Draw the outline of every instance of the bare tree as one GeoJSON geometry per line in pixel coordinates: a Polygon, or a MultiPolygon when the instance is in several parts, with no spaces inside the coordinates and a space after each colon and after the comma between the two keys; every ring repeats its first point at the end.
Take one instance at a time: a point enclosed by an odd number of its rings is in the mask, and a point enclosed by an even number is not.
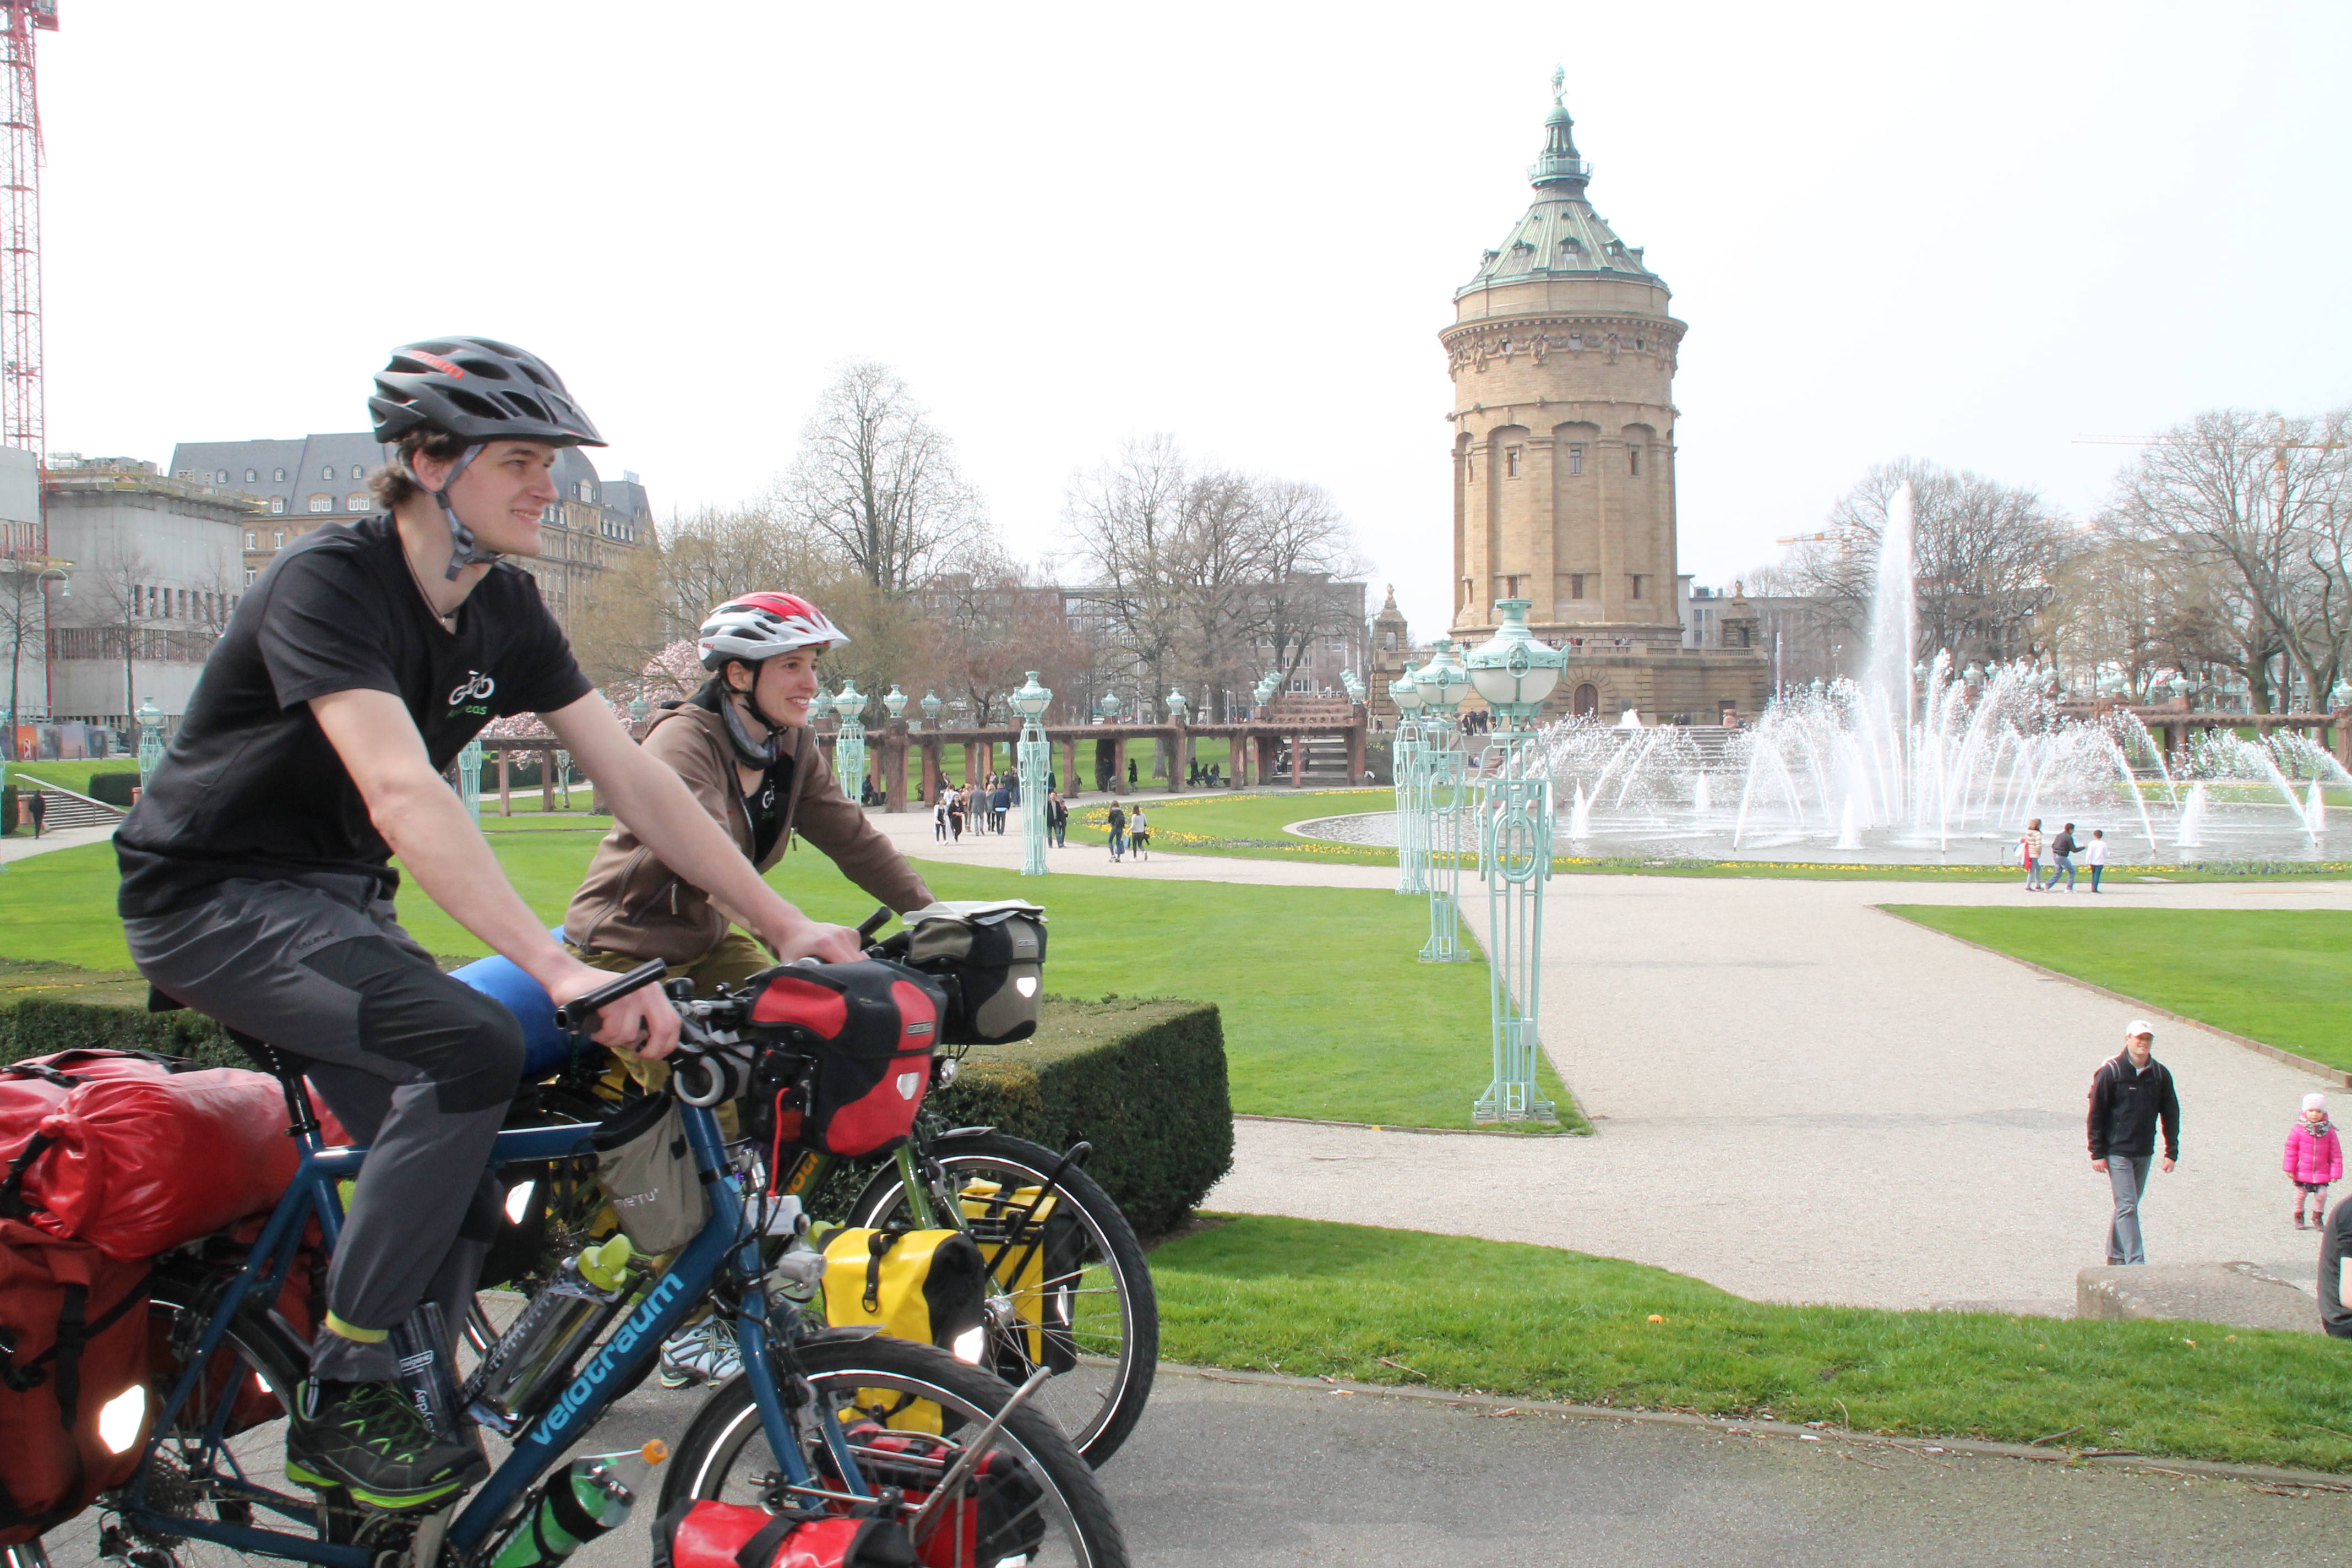
{"type": "Polygon", "coordinates": [[[1307,658],[1316,637],[1342,636],[1360,628],[1360,598],[1339,592],[1336,582],[1362,571],[1351,531],[1331,497],[1319,486],[1297,481],[1262,479],[1253,488],[1260,552],[1259,636],[1274,649],[1276,670],[1287,680],[1307,658]]]}
{"type": "Polygon", "coordinates": [[[2105,521],[2120,534],[2168,545],[2170,561],[2212,570],[2210,611],[2229,647],[2219,659],[2246,679],[2256,710],[2270,710],[2290,668],[2315,696],[2325,693],[2344,670],[2346,645],[2352,629],[2352,512],[2347,512],[2347,414],[2314,420],[2226,409],[2203,412],[2151,444],[2119,479],[2105,521]]]}
{"type": "Polygon", "coordinates": [[[133,546],[110,549],[96,565],[77,574],[89,586],[88,600],[96,619],[87,624],[104,628],[103,652],[120,654],[123,663],[126,723],[134,722],[138,705],[135,685],[135,662],[142,648],[145,630],[164,621],[171,615],[170,590],[154,583],[154,571],[144,552],[133,546]]]}
{"type": "Polygon", "coordinates": [[[2036,492],[1914,458],[1876,466],[1831,510],[1827,539],[1801,545],[1790,563],[1793,576],[1823,603],[1823,616],[1843,632],[1858,637],[1867,629],[1888,509],[1900,488],[1908,483],[1913,496],[1915,595],[1918,639],[1915,659],[1948,648],[1958,660],[2013,658],[2047,651],[2034,622],[2056,595],[2056,576],[2080,545],[2080,535],[2048,510],[2036,492]]]}
{"type": "Polygon", "coordinates": [[[1170,661],[1186,627],[1185,535],[1188,509],[1196,501],[1196,474],[1171,437],[1160,435],[1126,443],[1117,458],[1073,479],[1064,511],[1081,559],[1093,576],[1088,606],[1103,626],[1109,641],[1139,666],[1155,699],[1164,690],[1170,661]]]}
{"type": "Polygon", "coordinates": [[[8,643],[12,655],[8,700],[8,743],[5,753],[12,760],[17,759],[16,737],[20,715],[20,690],[26,640],[33,639],[37,648],[46,633],[49,610],[39,562],[13,560],[0,564],[0,640],[8,643]]]}
{"type": "Polygon", "coordinates": [[[802,449],[782,482],[777,501],[789,516],[825,538],[871,586],[887,592],[902,592],[923,585],[961,549],[986,539],[988,528],[982,501],[959,474],[950,443],[896,373],[877,363],[859,360],[845,366],[802,429],[802,449]]]}

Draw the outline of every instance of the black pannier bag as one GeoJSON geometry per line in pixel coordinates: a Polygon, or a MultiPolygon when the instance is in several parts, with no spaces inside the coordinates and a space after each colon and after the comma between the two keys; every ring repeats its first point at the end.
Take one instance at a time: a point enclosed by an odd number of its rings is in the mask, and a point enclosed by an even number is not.
{"type": "Polygon", "coordinates": [[[1028,1038],[1035,1031],[1047,940],[1044,910],[1025,900],[938,902],[907,916],[906,963],[938,979],[946,988],[950,1004],[943,1025],[944,1043],[956,1046],[995,1044],[1028,1038]]]}
{"type": "Polygon", "coordinates": [[[751,976],[744,986],[754,997],[746,1035],[761,1048],[753,1074],[750,1121],[756,1135],[837,1156],[856,1157],[894,1148],[909,1134],[931,1078],[931,1059],[947,999],[937,981],[895,963],[870,960],[845,963],[778,965],[751,976]]]}

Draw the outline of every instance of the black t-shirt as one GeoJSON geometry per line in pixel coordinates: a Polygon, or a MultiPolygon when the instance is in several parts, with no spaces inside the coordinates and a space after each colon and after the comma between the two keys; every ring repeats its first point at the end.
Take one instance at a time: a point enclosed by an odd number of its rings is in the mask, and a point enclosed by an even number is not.
{"type": "Polygon", "coordinates": [[[493,567],[460,607],[454,634],[435,618],[412,577],[387,513],[351,524],[326,524],[285,551],[246,595],[205,664],[184,721],[137,805],[114,836],[123,879],[118,906],[126,919],[198,902],[226,879],[342,871],[374,876],[388,898],[399,880],[358,789],[312,714],[308,700],[350,689],[384,690],[400,698],[416,723],[435,768],[445,770],[492,717],[560,710],[592,689],[528,574],[506,563],[493,567]]]}

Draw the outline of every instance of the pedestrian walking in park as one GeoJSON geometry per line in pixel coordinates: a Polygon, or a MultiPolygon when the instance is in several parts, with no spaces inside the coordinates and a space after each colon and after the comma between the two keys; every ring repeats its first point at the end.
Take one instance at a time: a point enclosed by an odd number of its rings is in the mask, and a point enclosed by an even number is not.
{"type": "Polygon", "coordinates": [[[1117,864],[1123,857],[1125,849],[1125,835],[1128,818],[1126,813],[1115,800],[1108,813],[1108,847],[1112,861],[1117,864]]]}
{"type": "Polygon", "coordinates": [[[1127,781],[1129,788],[1137,787],[1139,776],[1137,760],[1130,758],[1127,765],[1127,781]]]}
{"type": "Polygon", "coordinates": [[[2083,847],[2083,861],[2089,868],[2091,876],[2091,890],[2095,895],[2099,893],[2101,876],[2107,860],[2107,849],[2104,840],[2103,830],[2094,829],[2089,843],[2083,847]]]}
{"type": "Polygon", "coordinates": [[[933,800],[935,841],[945,842],[947,838],[947,815],[946,792],[942,789],[933,800]]]}
{"type": "Polygon", "coordinates": [[[2343,1153],[2337,1134],[2327,1117],[2325,1093],[2314,1092],[2304,1096],[2302,1118],[2288,1133],[2282,1167],[2298,1190],[2293,1217],[2298,1230],[2321,1226],[2326,1217],[2326,1188],[2343,1175],[2343,1153]],[[2305,1217],[2306,1203],[2312,1210],[2308,1226],[2305,1217]]]}
{"type": "Polygon", "coordinates": [[[33,837],[37,840],[42,835],[46,813],[46,792],[36,790],[28,794],[27,802],[33,830],[33,837]]]}
{"type": "Polygon", "coordinates": [[[1045,825],[1052,846],[1055,847],[1066,847],[1068,810],[1067,805],[1056,790],[1049,793],[1046,808],[1045,825]]]}
{"type": "Polygon", "coordinates": [[[2065,876],[2069,893],[2075,889],[2076,871],[2072,860],[2077,850],[2077,843],[2074,837],[2074,825],[2070,822],[2063,825],[2060,832],[2050,845],[2051,865],[2044,890],[2054,888],[2062,873],[2065,876]]]}
{"type": "Polygon", "coordinates": [[[1129,820],[1128,830],[1129,847],[1137,860],[1147,860],[1150,833],[1146,808],[1139,804],[1129,820]]]}
{"type": "Polygon", "coordinates": [[[948,815],[951,842],[959,842],[965,825],[965,804],[962,793],[950,788],[947,793],[948,815]]]}
{"type": "Polygon", "coordinates": [[[2127,1025],[2126,1050],[2099,1067],[2089,1091],[2087,1135],[2094,1170],[2109,1177],[2115,1207],[2105,1249],[2109,1266],[2146,1263],[2139,1210],[2154,1154],[2155,1136],[2160,1122],[2164,1139],[2163,1172],[2173,1171],[2178,1156],[2179,1110],[2175,1085],[2168,1068],[2152,1058],[2153,1028],[2142,1019],[2127,1025]]]}
{"type": "Polygon", "coordinates": [[[2042,890],[2038,881],[2038,865],[2042,853],[2043,841],[2041,830],[2041,818],[2031,820],[2019,843],[2019,852],[2024,867],[2026,890],[2036,891],[2042,890]]]}
{"type": "Polygon", "coordinates": [[[1007,815],[1012,803],[1012,794],[1001,779],[991,798],[992,832],[1001,835],[1005,832],[1007,815]]]}

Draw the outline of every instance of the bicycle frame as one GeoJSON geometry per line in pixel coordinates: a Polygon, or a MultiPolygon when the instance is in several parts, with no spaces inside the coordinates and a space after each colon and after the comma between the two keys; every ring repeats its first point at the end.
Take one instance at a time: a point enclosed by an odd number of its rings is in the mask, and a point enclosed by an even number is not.
{"type": "MultiPolygon", "coordinates": [[[[759,1235],[743,1235],[743,1208],[716,1120],[708,1109],[682,1106],[684,1127],[712,1210],[706,1225],[665,1272],[646,1288],[612,1334],[591,1354],[560,1398],[526,1427],[517,1428],[509,1456],[467,1501],[448,1527],[444,1546],[462,1559],[484,1545],[514,1514],[530,1489],[625,1391],[687,1312],[705,1299],[730,1255],[751,1285],[736,1321],[738,1343],[768,1442],[792,1487],[816,1485],[792,1434],[791,1420],[766,1354],[769,1334],[759,1235]]],[[[274,1300],[295,1258],[308,1219],[315,1217],[331,1251],[343,1221],[337,1183],[358,1173],[368,1151],[363,1147],[322,1148],[307,1136],[298,1173],[207,1321],[174,1388],[152,1424],[145,1454],[115,1511],[134,1527],[213,1542],[240,1552],[344,1568],[373,1568],[383,1547],[323,1542],[310,1536],[156,1510],[145,1500],[154,1461],[241,1306],[249,1300],[274,1300]]],[[[251,1483],[224,1445],[232,1399],[217,1399],[196,1457],[210,1479],[234,1483],[242,1500],[316,1531],[320,1521],[314,1502],[251,1483]]],[[[501,1131],[494,1143],[491,1165],[551,1161],[589,1153],[588,1126],[564,1125],[501,1131]]],[[[871,1498],[832,1412],[819,1407],[822,1428],[846,1496],[871,1498]]]]}

